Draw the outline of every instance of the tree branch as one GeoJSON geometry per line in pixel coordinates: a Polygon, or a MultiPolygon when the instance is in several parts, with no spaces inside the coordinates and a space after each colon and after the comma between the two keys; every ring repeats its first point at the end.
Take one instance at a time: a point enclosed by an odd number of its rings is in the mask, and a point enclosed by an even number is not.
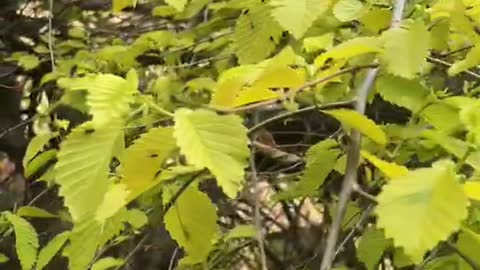
{"type": "MultiPolygon", "coordinates": [[[[360,159],[361,139],[361,135],[358,130],[352,129],[350,139],[350,144],[347,155],[347,163],[342,188],[339,197],[338,207],[327,237],[327,241],[320,268],[320,270],[330,270],[334,259],[334,254],[338,239],[339,232],[341,228],[341,224],[346,211],[346,207],[354,189],[357,179],[357,167],[360,159]]],[[[364,114],[369,93],[371,88],[372,88],[378,73],[378,67],[369,70],[363,83],[357,90],[356,111],[361,114],[364,114]]],[[[394,7],[390,28],[395,28],[399,27],[402,18],[406,0],[396,0],[394,7]]],[[[373,64],[377,64],[376,60],[373,64]]]]}

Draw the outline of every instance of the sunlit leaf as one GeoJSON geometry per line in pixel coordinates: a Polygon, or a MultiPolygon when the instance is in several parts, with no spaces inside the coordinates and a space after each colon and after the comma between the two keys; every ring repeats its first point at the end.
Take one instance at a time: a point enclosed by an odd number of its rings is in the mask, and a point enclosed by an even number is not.
{"type": "Polygon", "coordinates": [[[354,20],[360,17],[365,10],[362,2],[358,0],[341,0],[337,2],[333,8],[333,12],[336,18],[344,22],[354,20]]]}
{"type": "Polygon", "coordinates": [[[246,135],[246,128],[242,125],[241,120],[238,116],[232,115],[221,116],[211,111],[201,109],[199,110],[180,109],[175,112],[175,121],[174,134],[181,151],[186,157],[188,162],[199,167],[205,167],[209,169],[217,179],[218,183],[229,197],[234,198],[242,187],[244,176],[244,170],[248,163],[249,152],[248,145],[248,139],[246,135]]]}
{"type": "MultiPolygon", "coordinates": [[[[164,220],[167,229],[172,237],[188,254],[189,259],[191,263],[196,263],[204,261],[212,248],[213,241],[219,232],[219,228],[217,224],[217,215],[216,210],[207,195],[197,190],[195,186],[189,186],[180,196],[175,203],[165,215],[164,220]]],[[[176,190],[171,190],[171,192],[176,192],[176,190]]]]}
{"type": "Polygon", "coordinates": [[[36,269],[40,270],[44,268],[51,260],[61,249],[65,244],[69,238],[70,237],[70,233],[71,232],[67,231],[56,235],[53,239],[48,242],[46,246],[41,249],[38,256],[38,260],[37,262],[36,269]]]}
{"type": "Polygon", "coordinates": [[[273,0],[269,2],[273,8],[272,15],[275,19],[284,29],[289,31],[295,38],[300,39],[305,33],[315,20],[325,12],[327,11],[330,5],[330,0],[319,1],[313,0],[273,0]]]}
{"type": "Polygon", "coordinates": [[[406,167],[390,162],[385,161],[368,152],[369,151],[362,150],[361,152],[361,156],[371,163],[383,173],[387,178],[392,179],[403,176],[408,173],[408,169],[406,167]]]}
{"type": "Polygon", "coordinates": [[[106,257],[107,258],[103,258],[97,261],[92,265],[91,270],[105,270],[122,266],[125,262],[125,260],[120,258],[106,257]]]}
{"type": "Polygon", "coordinates": [[[9,212],[5,212],[4,214],[7,220],[12,224],[15,235],[15,246],[18,258],[19,258],[21,266],[23,270],[28,270],[32,269],[37,257],[37,253],[39,246],[38,237],[37,233],[34,228],[29,222],[22,218],[9,212]]]}
{"type": "Polygon", "coordinates": [[[409,79],[413,79],[422,71],[426,64],[426,59],[429,53],[430,43],[430,34],[427,27],[419,20],[409,24],[404,25],[407,29],[403,27],[391,29],[383,33],[383,37],[385,41],[385,51],[383,56],[387,63],[387,69],[391,74],[403,77],[409,79]]]}
{"type": "Polygon", "coordinates": [[[22,206],[16,211],[16,215],[23,217],[27,217],[46,218],[56,218],[57,216],[41,208],[36,207],[32,206],[22,206]]]}
{"type": "Polygon", "coordinates": [[[393,238],[395,245],[404,248],[406,254],[410,256],[413,261],[417,263],[421,262],[425,253],[441,241],[445,240],[460,227],[460,223],[466,218],[468,201],[463,189],[456,176],[454,169],[454,164],[448,161],[441,161],[436,163],[430,168],[423,168],[412,171],[387,183],[377,198],[378,202],[376,213],[378,220],[377,226],[384,229],[387,238],[393,238]]]}
{"type": "Polygon", "coordinates": [[[384,145],[387,143],[387,139],[386,135],[382,129],[373,122],[373,121],[353,110],[339,109],[329,110],[323,112],[332,116],[342,123],[344,125],[349,128],[354,128],[358,130],[363,134],[379,144],[384,145]]]}

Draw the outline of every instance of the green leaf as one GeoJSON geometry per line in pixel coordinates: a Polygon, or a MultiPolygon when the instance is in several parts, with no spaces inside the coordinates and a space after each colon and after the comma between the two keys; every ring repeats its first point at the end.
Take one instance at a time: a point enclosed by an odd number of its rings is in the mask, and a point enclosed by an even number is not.
{"type": "Polygon", "coordinates": [[[127,204],[127,199],[129,195],[129,191],[127,189],[125,184],[121,183],[115,183],[110,185],[104,196],[103,200],[97,209],[95,217],[98,222],[102,223],[114,215],[127,204]]]}
{"type": "Polygon", "coordinates": [[[135,7],[137,2],[137,0],[112,0],[113,2],[113,10],[114,12],[118,12],[124,9],[124,8],[131,7],[135,7]]]}
{"type": "Polygon", "coordinates": [[[0,264],[7,262],[10,260],[5,254],[1,253],[0,254],[0,264]]]}
{"type": "Polygon", "coordinates": [[[314,194],[323,183],[332,170],[333,170],[341,152],[338,148],[338,143],[332,139],[327,139],[316,144],[309,149],[306,154],[306,167],[303,175],[300,181],[290,189],[286,190],[285,192],[281,192],[275,196],[278,199],[283,199],[299,197],[314,194]]]}
{"type": "Polygon", "coordinates": [[[58,80],[58,84],[69,91],[84,90],[88,90],[87,100],[87,104],[90,108],[90,112],[93,116],[93,122],[96,125],[108,124],[112,118],[122,119],[130,109],[129,105],[133,100],[133,95],[137,90],[134,83],[123,78],[110,74],[100,74],[98,75],[91,75],[80,78],[63,78],[58,80]]]}
{"type": "Polygon", "coordinates": [[[15,246],[18,258],[19,258],[21,266],[23,270],[28,270],[32,269],[37,257],[37,253],[39,246],[38,237],[37,233],[34,228],[29,222],[22,218],[9,212],[5,212],[4,214],[6,218],[12,225],[14,230],[15,236],[15,246]]]}
{"type": "Polygon", "coordinates": [[[333,13],[337,19],[343,22],[351,21],[356,19],[360,17],[365,10],[364,6],[362,2],[358,0],[341,0],[337,2],[333,8],[333,13]]]}
{"type": "Polygon", "coordinates": [[[89,217],[99,206],[108,187],[108,183],[107,179],[109,171],[110,162],[112,158],[117,141],[122,134],[121,125],[117,122],[113,121],[107,126],[97,128],[88,122],[74,129],[61,145],[58,155],[58,161],[55,168],[56,183],[60,184],[59,194],[64,197],[66,207],[68,207],[74,221],[80,221],[89,217]]]}
{"type": "MultiPolygon", "coordinates": [[[[188,253],[189,260],[192,264],[204,261],[207,257],[213,245],[213,241],[220,231],[217,222],[217,215],[216,210],[207,195],[199,191],[194,186],[190,186],[182,193],[175,203],[165,215],[164,219],[165,225],[172,238],[188,253]]],[[[170,190],[171,194],[177,192],[177,190],[170,190]]]]}
{"type": "Polygon", "coordinates": [[[174,7],[165,5],[160,5],[162,6],[156,6],[152,11],[152,15],[154,16],[163,17],[167,17],[175,15],[178,11],[174,7]]]}
{"type": "Polygon", "coordinates": [[[374,227],[370,227],[365,230],[360,239],[357,249],[357,255],[359,260],[364,263],[368,270],[374,270],[378,264],[386,248],[390,245],[390,241],[386,240],[382,231],[374,227]]]}
{"type": "Polygon", "coordinates": [[[121,172],[124,176],[120,181],[124,184],[129,192],[127,203],[134,199],[147,190],[160,183],[155,178],[156,174],[160,171],[164,162],[177,148],[175,139],[173,136],[173,128],[165,127],[151,128],[147,133],[145,133],[130,146],[125,150],[120,159],[122,166],[121,172]]]}
{"type": "Polygon", "coordinates": [[[70,236],[68,245],[63,250],[62,254],[68,258],[68,270],[83,270],[87,269],[89,265],[94,258],[99,244],[102,230],[102,225],[97,222],[92,215],[92,217],[84,222],[75,224],[70,236]]]}
{"type": "Polygon", "coordinates": [[[166,3],[171,6],[178,10],[180,12],[184,10],[186,5],[187,5],[188,0],[165,0],[166,3]]]}
{"type": "Polygon", "coordinates": [[[266,3],[259,2],[249,7],[249,13],[241,15],[236,24],[233,35],[233,48],[235,53],[239,60],[240,64],[256,63],[268,57],[274,50],[282,32],[280,25],[270,16],[270,8],[266,3]]]}
{"type": "Polygon", "coordinates": [[[474,46],[469,52],[464,59],[461,60],[456,62],[449,68],[448,73],[450,76],[454,76],[468,69],[476,66],[480,64],[480,46],[474,46]]]}
{"type": "Polygon", "coordinates": [[[276,21],[286,30],[288,30],[296,39],[300,39],[306,32],[317,18],[327,11],[330,5],[330,0],[321,1],[313,0],[273,0],[269,2],[273,9],[271,12],[276,21]]]}
{"type": "Polygon", "coordinates": [[[175,118],[174,135],[182,152],[186,157],[189,163],[199,167],[205,167],[209,169],[217,179],[218,183],[230,198],[234,198],[242,187],[244,176],[244,169],[247,167],[249,154],[247,132],[246,128],[242,124],[242,119],[235,115],[229,115],[221,116],[211,111],[202,109],[196,110],[180,109],[175,112],[175,118]]]}
{"type": "Polygon", "coordinates": [[[472,260],[478,265],[480,265],[480,257],[478,256],[478,252],[480,248],[480,235],[465,227],[463,227],[460,234],[459,234],[457,243],[455,245],[465,256],[472,260]]]}
{"type": "Polygon", "coordinates": [[[122,266],[125,262],[125,260],[120,258],[106,257],[107,258],[103,258],[97,261],[92,265],[91,270],[105,270],[113,268],[122,266]]]}
{"type": "Polygon", "coordinates": [[[148,222],[148,218],[146,214],[142,211],[138,209],[130,209],[127,211],[126,218],[126,222],[130,224],[134,229],[139,229],[146,225],[148,222]]]}
{"type": "Polygon", "coordinates": [[[339,121],[345,126],[349,128],[355,128],[363,134],[379,144],[384,145],[387,143],[387,139],[386,135],[383,130],[372,121],[365,116],[353,110],[341,109],[337,109],[333,110],[328,110],[323,112],[330,115],[335,118],[339,121]]]}
{"type": "Polygon", "coordinates": [[[435,103],[428,106],[422,111],[420,115],[425,121],[429,123],[437,129],[445,133],[445,134],[449,134],[460,129],[461,127],[461,123],[460,118],[459,111],[453,107],[443,103],[435,103]]]}
{"type": "Polygon", "coordinates": [[[257,235],[257,231],[255,227],[251,225],[238,225],[231,230],[230,229],[225,237],[226,241],[235,239],[244,238],[255,238],[257,235]]]}
{"type": "Polygon", "coordinates": [[[37,270],[40,270],[44,268],[51,260],[61,249],[65,244],[69,238],[70,237],[70,233],[71,232],[67,231],[56,235],[47,245],[40,250],[36,267],[37,270]]]}
{"type": "Polygon", "coordinates": [[[422,71],[426,64],[426,59],[429,53],[430,43],[430,34],[427,28],[420,19],[414,22],[403,26],[408,28],[406,29],[402,27],[391,29],[383,33],[383,37],[385,41],[385,51],[383,56],[387,64],[387,69],[391,74],[403,77],[408,79],[412,79],[416,77],[418,73],[422,71]]]}
{"type": "Polygon", "coordinates": [[[473,270],[471,266],[466,263],[458,254],[452,254],[454,255],[443,256],[435,258],[430,261],[429,261],[424,265],[423,269],[428,270],[473,270]]]}
{"type": "Polygon", "coordinates": [[[35,136],[35,137],[31,139],[28,146],[23,159],[23,167],[27,167],[28,162],[32,160],[36,154],[43,150],[45,146],[50,140],[58,135],[58,133],[46,133],[44,134],[39,134],[35,136]]]}
{"type": "Polygon", "coordinates": [[[333,45],[334,38],[334,34],[332,33],[328,33],[320,36],[310,37],[303,39],[303,46],[304,50],[308,53],[311,53],[316,52],[322,50],[326,50],[330,49],[333,45]]]}
{"type": "Polygon", "coordinates": [[[456,157],[461,160],[465,158],[469,150],[469,145],[464,141],[435,130],[426,130],[421,133],[421,137],[426,138],[443,148],[448,152],[452,154],[456,157]]]}
{"type": "Polygon", "coordinates": [[[38,155],[30,161],[25,169],[25,177],[28,178],[32,177],[35,173],[39,172],[41,169],[45,168],[45,166],[53,162],[57,154],[57,150],[55,149],[50,149],[52,150],[45,151],[38,155]]]}
{"type": "Polygon", "coordinates": [[[7,60],[13,60],[18,61],[18,65],[24,69],[26,71],[28,71],[36,68],[40,64],[40,60],[37,56],[28,54],[18,53],[19,54],[15,54],[11,57],[6,59],[7,60]]]}
{"type": "Polygon", "coordinates": [[[416,80],[410,80],[394,76],[386,75],[381,77],[377,80],[376,87],[377,93],[380,94],[383,99],[398,106],[406,108],[415,113],[419,112],[429,101],[429,92],[426,88],[421,85],[420,81],[416,80]]]}
{"type": "Polygon", "coordinates": [[[446,240],[455,230],[459,229],[461,223],[467,216],[468,201],[461,184],[459,183],[454,170],[454,164],[448,161],[441,161],[436,163],[430,168],[423,168],[411,171],[405,175],[387,183],[378,197],[378,205],[376,211],[378,218],[377,226],[384,229],[386,237],[393,238],[395,245],[404,248],[406,254],[410,256],[413,261],[417,263],[421,262],[426,252],[434,247],[440,241],[446,240]]]}
{"type": "Polygon", "coordinates": [[[46,218],[55,218],[58,216],[51,213],[46,210],[37,207],[31,206],[22,206],[17,210],[16,215],[23,217],[27,217],[46,218]]]}

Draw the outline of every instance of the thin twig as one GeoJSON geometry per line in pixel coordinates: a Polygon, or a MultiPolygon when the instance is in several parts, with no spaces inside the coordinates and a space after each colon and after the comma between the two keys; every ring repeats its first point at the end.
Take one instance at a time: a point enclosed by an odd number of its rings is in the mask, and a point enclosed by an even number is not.
{"type": "Polygon", "coordinates": [[[335,251],[334,255],[333,256],[333,260],[335,260],[336,256],[340,253],[348,242],[349,241],[354,237],[356,232],[360,230],[365,224],[374,208],[373,205],[369,205],[362,213],[358,220],[349,233],[340,244],[335,251]]]}
{"type": "Polygon", "coordinates": [[[296,111],[284,113],[267,119],[263,122],[259,123],[248,130],[248,133],[251,134],[258,130],[259,129],[272,123],[298,114],[315,110],[322,110],[343,107],[348,107],[353,105],[355,101],[342,101],[338,102],[334,102],[326,104],[320,106],[314,105],[303,108],[296,111]]]}
{"type": "Polygon", "coordinates": [[[0,139],[1,139],[6,136],[10,133],[17,129],[21,128],[27,125],[36,119],[36,117],[32,117],[28,119],[17,124],[13,126],[8,128],[0,133],[0,139]]]}
{"type": "Polygon", "coordinates": [[[179,249],[180,248],[176,247],[170,259],[169,266],[168,270],[172,270],[173,268],[176,256],[179,249]]]}
{"type": "Polygon", "coordinates": [[[207,170],[203,170],[194,175],[180,187],[177,191],[165,205],[164,209],[164,213],[167,213],[170,209],[175,203],[178,199],[183,193],[194,181],[195,180],[207,170]]]}
{"type": "Polygon", "coordinates": [[[264,144],[257,141],[254,141],[252,144],[263,153],[267,155],[269,157],[273,159],[278,159],[285,163],[290,164],[294,164],[300,162],[304,161],[303,160],[302,158],[294,154],[282,151],[282,150],[276,148],[269,145],[264,144]]]}
{"type": "Polygon", "coordinates": [[[257,240],[260,253],[260,257],[262,268],[262,270],[268,270],[267,266],[265,249],[263,235],[263,231],[260,210],[260,203],[258,183],[258,179],[255,161],[255,151],[251,151],[250,162],[251,175],[252,183],[254,187],[254,220],[257,233],[257,240]]]}
{"type": "MultiPolygon", "coordinates": [[[[357,179],[357,167],[360,159],[361,139],[361,135],[358,130],[353,129],[350,138],[350,143],[347,155],[347,163],[341,191],[340,192],[337,210],[327,237],[325,250],[323,256],[320,268],[320,270],[330,270],[334,259],[334,254],[343,218],[346,212],[346,207],[349,201],[357,179]]],[[[356,111],[361,114],[364,114],[369,93],[371,88],[372,88],[378,73],[378,66],[369,70],[364,81],[357,90],[356,111]]],[[[406,2],[406,0],[396,0],[393,11],[393,14],[390,28],[399,28],[406,2]]],[[[377,64],[376,60],[373,64],[377,64]]]]}
{"type": "Polygon", "coordinates": [[[49,0],[49,6],[48,25],[48,45],[50,54],[51,70],[54,71],[55,71],[55,60],[54,55],[53,36],[53,22],[52,24],[53,16],[53,0],[49,0]]]}
{"type": "Polygon", "coordinates": [[[362,197],[366,199],[375,204],[378,204],[378,202],[376,198],[375,197],[364,190],[363,190],[357,182],[355,182],[353,187],[353,191],[362,197]]]}
{"type": "MultiPolygon", "coordinates": [[[[435,64],[439,64],[447,67],[451,67],[452,65],[452,64],[440,59],[429,56],[427,58],[428,63],[429,62],[435,64]]],[[[480,74],[477,73],[467,69],[468,70],[461,71],[464,73],[470,75],[475,78],[480,79],[480,74]]]]}
{"type": "Polygon", "coordinates": [[[149,233],[146,233],[138,243],[129,253],[125,258],[124,260],[124,264],[121,265],[116,267],[114,270],[118,270],[119,269],[124,265],[126,265],[131,258],[143,245],[148,238],[149,237],[149,233]]]}

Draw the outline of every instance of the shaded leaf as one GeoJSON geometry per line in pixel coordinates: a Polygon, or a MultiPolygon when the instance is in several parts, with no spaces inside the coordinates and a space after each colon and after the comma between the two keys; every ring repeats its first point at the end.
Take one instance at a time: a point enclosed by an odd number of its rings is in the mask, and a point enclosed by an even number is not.
{"type": "Polygon", "coordinates": [[[67,231],[56,235],[47,245],[40,250],[36,267],[37,270],[40,270],[44,268],[51,260],[61,249],[65,244],[69,238],[70,237],[70,233],[71,232],[67,231]]]}

